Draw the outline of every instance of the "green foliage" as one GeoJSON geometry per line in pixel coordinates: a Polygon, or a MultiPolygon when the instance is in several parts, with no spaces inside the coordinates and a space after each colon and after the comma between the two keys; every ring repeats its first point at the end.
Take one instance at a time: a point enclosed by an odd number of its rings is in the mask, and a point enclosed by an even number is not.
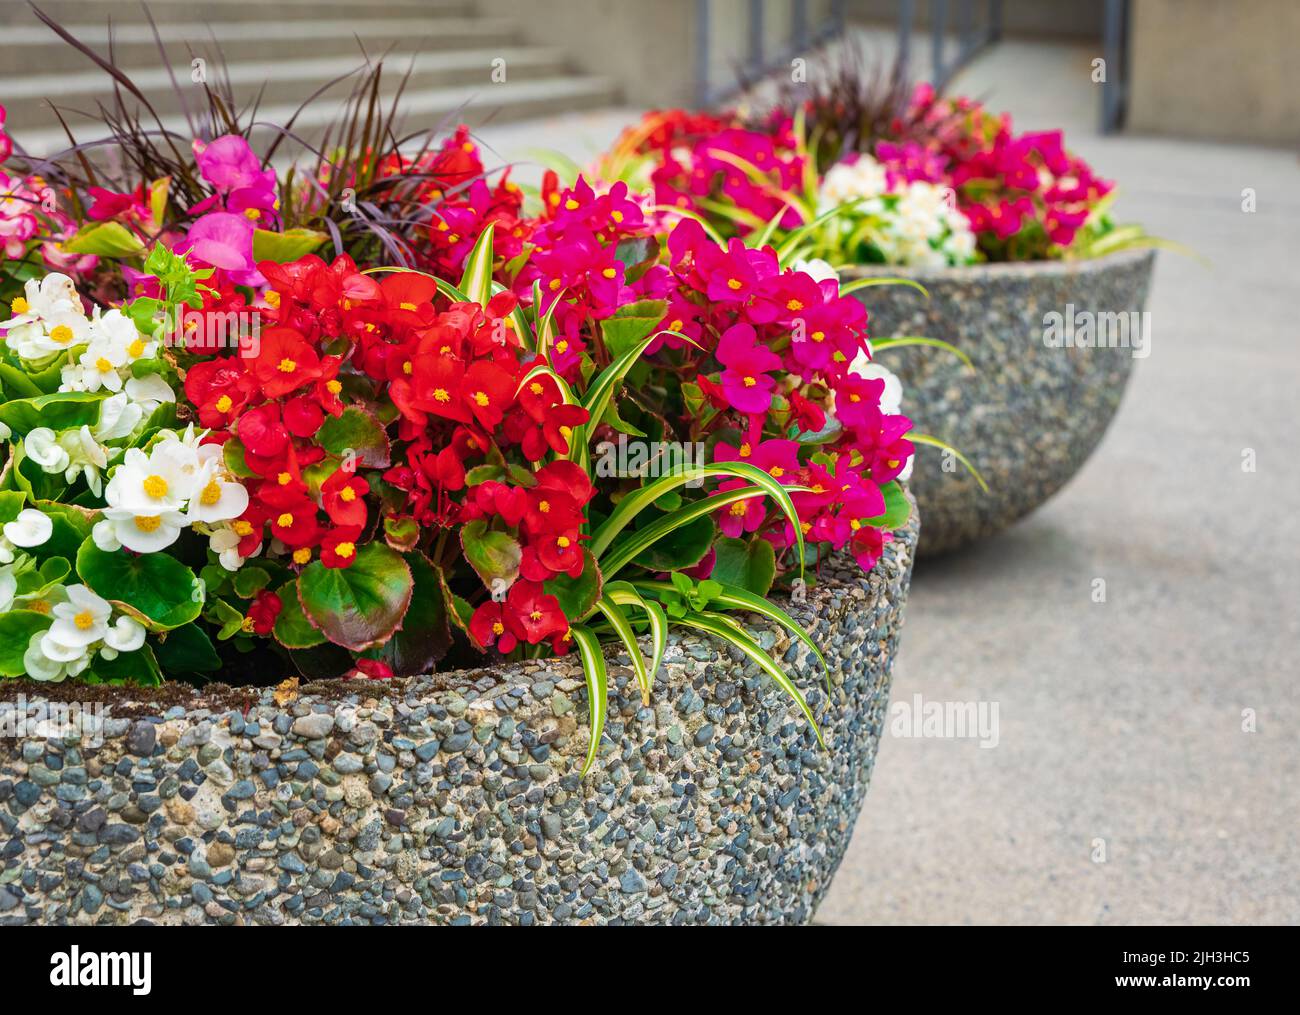
{"type": "Polygon", "coordinates": [[[347,568],[329,568],[318,560],[308,565],[299,576],[299,597],[306,619],[332,642],[354,651],[362,651],[388,639],[401,623],[412,598],[413,582],[410,568],[400,555],[381,542],[371,542],[358,547],[355,560],[347,568]]]}
{"type": "Polygon", "coordinates": [[[134,555],[122,549],[111,553],[99,549],[88,537],[81,545],[76,558],[76,572],[87,587],[138,620],[152,631],[168,631],[193,621],[200,615],[205,599],[205,585],[189,568],[174,557],[158,553],[134,555]]]}

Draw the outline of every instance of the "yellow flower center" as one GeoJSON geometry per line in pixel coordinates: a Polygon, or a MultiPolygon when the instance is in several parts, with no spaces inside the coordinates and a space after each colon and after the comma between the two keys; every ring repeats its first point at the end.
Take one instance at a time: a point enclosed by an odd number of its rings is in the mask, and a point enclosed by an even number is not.
{"type": "Polygon", "coordinates": [[[64,345],[71,341],[74,336],[71,327],[61,324],[53,328],[50,333],[51,340],[59,344],[64,345]]]}
{"type": "Polygon", "coordinates": [[[413,312],[417,310],[417,304],[410,302],[403,302],[399,304],[399,308],[405,311],[413,312]]]}
{"type": "Polygon", "coordinates": [[[742,281],[736,278],[729,279],[727,284],[730,289],[734,291],[741,289],[743,285],[742,281]]]}
{"type": "Polygon", "coordinates": [[[859,520],[855,519],[851,519],[850,524],[851,530],[856,532],[860,529],[862,524],[859,520]]]}
{"type": "Polygon", "coordinates": [[[325,384],[327,391],[334,395],[338,395],[342,390],[343,386],[341,382],[336,379],[331,379],[325,384]]]}
{"type": "Polygon", "coordinates": [[[437,388],[434,392],[434,398],[439,402],[445,403],[449,401],[450,397],[448,391],[443,388],[437,388]]]}
{"type": "Polygon", "coordinates": [[[743,516],[747,510],[747,506],[743,500],[732,504],[730,508],[730,513],[734,516],[743,516]]]}
{"type": "Polygon", "coordinates": [[[680,331],[683,326],[683,321],[680,319],[675,319],[669,326],[669,331],[680,331]]]}
{"type": "Polygon", "coordinates": [[[611,267],[603,270],[602,275],[607,279],[613,279],[617,276],[617,270],[611,267]]]}
{"type": "Polygon", "coordinates": [[[159,475],[154,474],[145,478],[142,483],[142,487],[145,493],[150,497],[154,499],[160,499],[166,495],[169,489],[167,481],[159,475]]]}
{"type": "Polygon", "coordinates": [[[246,208],[243,214],[251,221],[256,221],[260,219],[261,213],[259,209],[253,208],[246,208]]]}
{"type": "Polygon", "coordinates": [[[569,343],[563,339],[556,343],[556,350],[561,354],[566,353],[569,343]]]}
{"type": "Polygon", "coordinates": [[[567,548],[572,544],[568,537],[564,536],[557,537],[557,545],[563,549],[567,548]]]}
{"type": "Polygon", "coordinates": [[[245,520],[238,520],[232,523],[232,528],[235,533],[243,538],[253,533],[253,527],[251,523],[245,520]]]}
{"type": "Polygon", "coordinates": [[[530,386],[530,392],[534,395],[541,395],[545,388],[538,382],[534,381],[530,386]]]}
{"type": "Polygon", "coordinates": [[[86,630],[92,627],[95,621],[94,615],[88,610],[83,610],[74,616],[74,622],[77,627],[82,630],[86,630]]]}
{"type": "Polygon", "coordinates": [[[284,512],[278,516],[276,523],[279,528],[287,528],[292,526],[294,522],[294,518],[292,514],[288,512],[284,512]]]}
{"type": "Polygon", "coordinates": [[[245,616],[241,623],[241,630],[245,633],[253,633],[255,629],[255,622],[251,616],[245,616]]]}
{"type": "Polygon", "coordinates": [[[356,492],[351,486],[346,486],[340,493],[340,498],[346,502],[351,502],[355,500],[356,496],[356,492]]]}
{"type": "Polygon", "coordinates": [[[157,530],[161,524],[161,520],[160,516],[135,516],[133,520],[136,527],[140,532],[151,533],[157,530]]]}
{"type": "Polygon", "coordinates": [[[285,357],[278,363],[277,368],[280,372],[287,373],[293,372],[297,366],[296,362],[290,358],[285,357]]]}
{"type": "Polygon", "coordinates": [[[287,472],[280,472],[277,476],[277,484],[283,486],[288,485],[292,480],[291,474],[287,472]]]}
{"type": "Polygon", "coordinates": [[[572,198],[566,200],[564,206],[566,210],[575,210],[580,207],[579,202],[572,198]]]}
{"type": "Polygon", "coordinates": [[[752,452],[751,445],[747,442],[741,444],[739,451],[740,457],[747,458],[751,456],[752,452]]]}
{"type": "Polygon", "coordinates": [[[27,300],[21,296],[17,296],[11,303],[11,312],[15,315],[26,314],[30,308],[27,300]]]}
{"type": "Polygon", "coordinates": [[[773,466],[770,470],[770,474],[775,478],[780,478],[784,475],[785,471],[781,466],[773,466]]]}
{"type": "Polygon", "coordinates": [[[534,609],[529,615],[531,620],[535,622],[540,621],[543,615],[540,610],[534,609]]]}
{"type": "Polygon", "coordinates": [[[550,509],[549,501],[545,500],[539,502],[538,508],[540,512],[544,514],[549,513],[550,509]]]}
{"type": "Polygon", "coordinates": [[[797,299],[792,298],[787,303],[787,309],[791,311],[797,311],[803,308],[802,302],[797,299]]]}
{"type": "Polygon", "coordinates": [[[133,359],[142,356],[145,350],[145,343],[141,338],[137,338],[129,344],[127,349],[128,355],[133,359]]]}
{"type": "Polygon", "coordinates": [[[861,397],[856,393],[852,393],[849,397],[850,402],[857,403],[861,401],[861,397]]]}
{"type": "Polygon", "coordinates": [[[225,413],[229,412],[232,407],[233,402],[229,395],[223,394],[218,399],[215,405],[218,412],[225,413]]]}
{"type": "Polygon", "coordinates": [[[404,374],[409,375],[413,372],[413,365],[411,361],[405,361],[402,366],[402,370],[404,374]]]}
{"type": "Polygon", "coordinates": [[[51,604],[46,600],[41,600],[29,601],[25,608],[32,611],[43,614],[49,614],[51,611],[51,604]]]}
{"type": "Polygon", "coordinates": [[[494,635],[500,635],[504,633],[505,629],[501,621],[495,621],[492,625],[492,631],[494,635]]]}
{"type": "Polygon", "coordinates": [[[820,331],[814,331],[810,336],[814,342],[822,342],[825,338],[825,332],[818,330],[820,331]]]}
{"type": "Polygon", "coordinates": [[[103,357],[100,357],[96,360],[95,365],[97,370],[102,373],[107,373],[114,370],[112,363],[107,359],[103,357]]]}
{"type": "Polygon", "coordinates": [[[268,290],[264,296],[266,303],[273,308],[277,308],[280,306],[281,300],[280,294],[274,290],[268,290]]]}
{"type": "Polygon", "coordinates": [[[210,480],[202,490],[199,497],[200,503],[206,506],[214,505],[220,501],[222,492],[220,484],[215,480],[210,480]]]}
{"type": "Polygon", "coordinates": [[[311,548],[303,547],[293,551],[292,557],[295,563],[302,565],[308,563],[311,559],[311,548]]]}
{"type": "Polygon", "coordinates": [[[353,543],[349,541],[343,541],[336,545],[334,552],[337,556],[343,558],[349,558],[353,556],[355,552],[355,547],[353,543]]]}
{"type": "Polygon", "coordinates": [[[621,223],[624,219],[624,214],[616,210],[611,213],[611,219],[616,223],[621,223]]]}
{"type": "Polygon", "coordinates": [[[490,400],[486,393],[479,391],[472,396],[476,404],[481,407],[489,406],[490,400]]]}
{"type": "Polygon", "coordinates": [[[560,279],[556,278],[551,280],[548,284],[548,288],[553,292],[559,289],[562,283],[560,279]]]}
{"type": "Polygon", "coordinates": [[[751,387],[755,386],[757,382],[755,378],[751,376],[745,376],[743,379],[743,384],[747,387],[751,387]]]}

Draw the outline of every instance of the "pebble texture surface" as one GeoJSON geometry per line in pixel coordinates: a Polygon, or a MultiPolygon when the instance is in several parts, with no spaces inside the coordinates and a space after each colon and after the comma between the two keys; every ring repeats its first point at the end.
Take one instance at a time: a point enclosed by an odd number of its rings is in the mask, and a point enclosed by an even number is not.
{"type": "MultiPolygon", "coordinates": [[[[675,629],[650,707],[643,707],[625,656],[610,655],[613,696],[601,755],[585,781],[578,778],[588,741],[586,693],[577,659],[569,657],[385,683],[366,682],[344,697],[303,693],[280,705],[270,689],[251,693],[248,709],[208,708],[202,702],[104,719],[100,747],[84,739],[0,738],[0,924],[284,924],[807,923],[840,863],[867,790],[886,709],[918,528],[915,512],[872,571],[864,574],[849,557],[823,566],[822,582],[789,609],[823,648],[831,668],[830,697],[807,650],[773,624],[744,616],[746,626],[793,674],[819,715],[828,750],[823,751],[789,699],[753,665],[711,641],[675,629]]],[[[13,685],[0,687],[0,711],[14,708],[13,685]]]]}
{"type": "Polygon", "coordinates": [[[846,280],[870,274],[912,278],[927,288],[930,299],[907,286],[871,286],[855,292],[868,308],[873,341],[896,335],[938,338],[961,349],[974,362],[974,373],[949,351],[921,346],[879,351],[878,361],[899,375],[904,391],[903,409],[921,431],[942,439],[968,457],[985,478],[990,490],[985,494],[962,465],[935,448],[919,448],[910,485],[926,523],[919,556],[938,555],[995,534],[1044,503],[1076,473],[1100,442],[1118,407],[1135,360],[1134,348],[1056,348],[1045,342],[1046,314],[1057,313],[1117,314],[1144,310],[1155,252],[1123,252],[1091,261],[1006,263],[937,270],[915,270],[893,267],[843,272],[846,280]]]}

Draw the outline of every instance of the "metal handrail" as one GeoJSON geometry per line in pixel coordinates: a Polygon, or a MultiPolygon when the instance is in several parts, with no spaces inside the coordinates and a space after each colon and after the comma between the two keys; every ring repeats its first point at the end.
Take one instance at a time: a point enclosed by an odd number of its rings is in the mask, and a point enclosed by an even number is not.
{"type": "Polygon", "coordinates": [[[708,107],[735,94],[743,86],[786,64],[795,57],[841,34],[844,30],[846,0],[832,0],[829,14],[814,24],[810,22],[807,0],[783,0],[792,4],[790,37],[769,54],[765,42],[765,10],[768,0],[749,0],[746,19],[747,53],[736,69],[735,79],[724,84],[714,85],[711,81],[710,44],[715,26],[710,0],[696,0],[695,61],[695,93],[697,106],[708,107]]]}

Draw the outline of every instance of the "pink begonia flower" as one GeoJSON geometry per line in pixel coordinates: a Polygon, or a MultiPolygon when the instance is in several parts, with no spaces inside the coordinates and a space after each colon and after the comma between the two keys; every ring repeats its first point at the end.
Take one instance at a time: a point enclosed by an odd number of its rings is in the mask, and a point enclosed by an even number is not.
{"type": "Polygon", "coordinates": [[[720,338],[715,357],[727,368],[722,371],[720,380],[725,396],[734,408],[746,413],[766,412],[771,404],[771,394],[776,381],[765,372],[781,368],[781,358],[766,347],[758,345],[754,328],[747,324],[737,324],[727,329],[720,338]]]}
{"type": "Polygon", "coordinates": [[[265,281],[256,268],[253,253],[254,224],[243,216],[225,212],[209,212],[192,224],[183,242],[175,248],[178,253],[189,253],[199,262],[224,271],[234,284],[260,285],[265,281]]]}
{"type": "Polygon", "coordinates": [[[275,190],[276,178],[274,170],[262,170],[261,162],[251,149],[246,139],[238,135],[225,135],[205,144],[197,139],[192,143],[201,175],[221,193],[226,194],[238,189],[275,190]]]}

